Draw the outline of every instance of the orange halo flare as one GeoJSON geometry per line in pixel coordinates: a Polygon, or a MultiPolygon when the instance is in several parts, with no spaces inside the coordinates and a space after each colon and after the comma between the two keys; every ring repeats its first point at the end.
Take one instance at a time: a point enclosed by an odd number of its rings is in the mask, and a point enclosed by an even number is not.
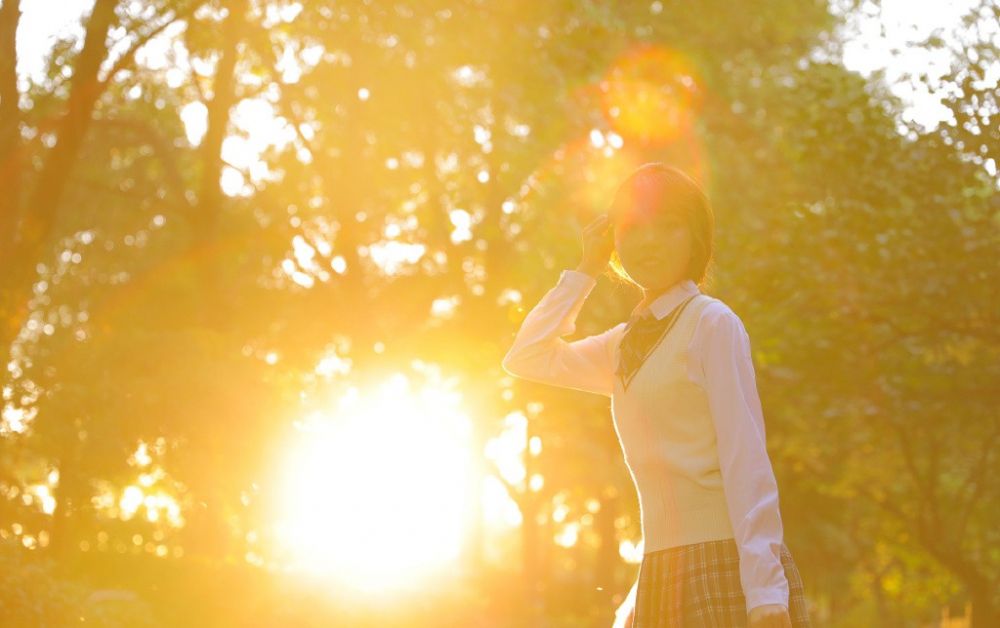
{"type": "Polygon", "coordinates": [[[608,120],[623,137],[645,144],[661,144],[673,141],[688,135],[703,101],[704,89],[695,64],[683,54],[659,46],[644,44],[629,49],[610,66],[602,82],[601,89],[604,110],[608,120]]]}

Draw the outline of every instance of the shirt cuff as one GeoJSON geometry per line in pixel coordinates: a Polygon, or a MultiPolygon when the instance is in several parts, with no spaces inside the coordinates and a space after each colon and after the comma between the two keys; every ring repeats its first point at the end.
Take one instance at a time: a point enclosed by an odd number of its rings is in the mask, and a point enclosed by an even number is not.
{"type": "Polygon", "coordinates": [[[746,592],[746,606],[748,615],[753,608],[769,604],[778,604],[784,606],[787,611],[789,607],[788,598],[783,592],[770,589],[764,589],[758,591],[746,592]]]}
{"type": "Polygon", "coordinates": [[[561,285],[571,285],[580,289],[591,289],[597,284],[597,278],[583,272],[572,269],[564,269],[560,275],[558,283],[561,285]]]}

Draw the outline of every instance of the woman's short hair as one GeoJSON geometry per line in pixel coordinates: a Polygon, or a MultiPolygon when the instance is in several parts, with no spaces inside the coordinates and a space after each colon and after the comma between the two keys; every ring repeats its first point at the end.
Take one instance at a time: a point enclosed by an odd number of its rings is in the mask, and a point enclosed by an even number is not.
{"type": "MultiPolygon", "coordinates": [[[[710,273],[710,265],[713,259],[714,233],[714,213],[710,202],[701,185],[679,168],[660,162],[649,162],[640,166],[627,177],[617,189],[610,210],[612,223],[617,225],[634,207],[636,189],[654,186],[657,199],[662,199],[655,207],[655,211],[676,210],[684,217],[692,238],[692,254],[689,264],[687,276],[702,288],[706,286],[710,273]]],[[[611,253],[609,264],[609,277],[637,286],[624,268],[616,250],[611,253]]]]}

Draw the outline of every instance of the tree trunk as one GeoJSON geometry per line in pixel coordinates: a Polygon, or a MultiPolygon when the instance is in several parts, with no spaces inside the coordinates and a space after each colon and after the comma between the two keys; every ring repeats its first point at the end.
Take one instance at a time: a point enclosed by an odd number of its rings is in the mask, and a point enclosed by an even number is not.
{"type": "MultiPolygon", "coordinates": [[[[83,48],[75,62],[66,113],[59,122],[56,144],[49,153],[14,234],[11,246],[0,248],[0,266],[4,271],[0,276],[0,292],[3,296],[0,313],[3,323],[0,327],[0,361],[6,361],[11,345],[28,314],[28,306],[36,275],[36,264],[45,257],[45,246],[50,240],[60,201],[66,188],[70,173],[89,126],[95,102],[102,88],[98,74],[102,63],[106,57],[108,32],[115,19],[116,0],[97,0],[87,24],[83,48]]],[[[12,20],[7,11],[14,12],[16,3],[4,2],[4,21],[12,20]]],[[[10,217],[2,219],[5,225],[10,226],[10,217]]]]}
{"type": "Polygon", "coordinates": [[[536,470],[536,461],[530,450],[530,442],[534,432],[532,423],[529,419],[525,439],[526,446],[523,456],[525,470],[524,491],[519,497],[518,501],[522,514],[522,568],[528,626],[538,626],[544,617],[540,592],[542,581],[542,558],[543,546],[550,540],[542,535],[544,529],[538,522],[542,501],[540,492],[531,490],[530,481],[536,470]]]}
{"type": "Polygon", "coordinates": [[[600,501],[599,511],[595,515],[595,528],[600,537],[600,545],[598,549],[596,558],[594,586],[603,588],[603,598],[610,604],[611,596],[619,589],[619,584],[614,578],[619,562],[619,551],[615,526],[615,519],[620,507],[620,499],[617,495],[611,496],[603,495],[600,501]]]}
{"type": "MultiPolygon", "coordinates": [[[[5,190],[0,196],[0,263],[6,251],[10,251],[20,216],[20,192],[22,183],[21,160],[22,141],[20,135],[21,116],[20,112],[16,70],[17,57],[15,41],[20,15],[20,0],[5,0],[0,7],[0,189],[5,190]]],[[[0,268],[7,266],[1,262],[0,268]]]]}
{"type": "Polygon", "coordinates": [[[66,436],[72,440],[64,444],[62,453],[59,460],[59,481],[54,491],[55,505],[52,515],[48,551],[57,561],[64,561],[75,551],[78,538],[78,526],[81,521],[83,512],[89,505],[90,493],[89,480],[80,471],[80,443],[76,434],[66,436]]]}
{"type": "Polygon", "coordinates": [[[216,249],[219,238],[220,218],[224,199],[219,179],[223,168],[222,145],[228,134],[232,108],[236,103],[236,68],[247,6],[247,0],[226,0],[222,3],[228,13],[222,24],[222,47],[213,84],[211,100],[207,101],[207,127],[200,150],[202,171],[197,204],[193,207],[192,223],[194,227],[191,258],[197,260],[196,276],[197,280],[193,322],[219,330],[227,318],[219,270],[221,260],[208,253],[216,249]]]}
{"type": "Polygon", "coordinates": [[[977,576],[973,581],[968,583],[972,606],[971,628],[990,628],[1000,625],[1000,614],[993,598],[994,588],[983,578],[977,576]]]}
{"type": "Polygon", "coordinates": [[[539,602],[537,592],[538,578],[539,526],[537,520],[539,510],[536,495],[527,489],[517,500],[522,516],[522,526],[521,530],[522,544],[522,581],[524,597],[525,625],[530,626],[538,626],[539,617],[539,602]]]}

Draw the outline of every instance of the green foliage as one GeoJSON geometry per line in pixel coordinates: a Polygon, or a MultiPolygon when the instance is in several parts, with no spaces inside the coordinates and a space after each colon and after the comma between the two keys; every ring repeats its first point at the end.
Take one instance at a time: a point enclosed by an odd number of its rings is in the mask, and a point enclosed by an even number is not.
{"type": "MultiPolygon", "coordinates": [[[[731,304],[750,330],[786,530],[810,594],[832,625],[901,624],[934,618],[938,607],[964,595],[990,613],[1000,605],[1000,567],[997,390],[1000,348],[995,297],[1000,206],[987,159],[997,160],[996,89],[979,82],[996,58],[995,42],[967,41],[943,83],[962,88],[944,101],[956,120],[928,133],[900,118],[901,104],[877,74],[868,81],[838,64],[837,19],[825,1],[654,3],[541,2],[305,3],[293,19],[278,18],[285,1],[214,0],[210,2],[122,2],[117,15],[127,35],[141,38],[173,15],[184,24],[170,32],[196,62],[194,74],[172,56],[164,69],[136,63],[104,86],[92,111],[69,112],[70,66],[81,51],[71,38],[53,43],[44,83],[29,85],[23,97],[19,179],[30,192],[51,155],[59,120],[73,112],[93,118],[37,257],[20,261],[36,280],[0,318],[22,335],[0,345],[5,403],[32,414],[26,433],[0,436],[0,518],[52,534],[52,546],[30,554],[9,542],[3,551],[3,603],[13,625],[68,621],[81,612],[106,625],[145,625],[152,613],[141,599],[87,606],[83,579],[110,558],[72,567],[80,543],[110,532],[109,548],[160,527],[99,512],[91,501],[100,487],[124,488],[140,472],[127,460],[139,442],[160,443],[153,455],[169,476],[160,482],[183,502],[187,527],[166,534],[186,549],[172,593],[181,598],[247,554],[246,532],[268,524],[259,502],[283,437],[303,412],[329,407],[330,384],[314,367],[332,352],[352,360],[348,381],[366,382],[418,357],[458,376],[474,417],[478,452],[509,412],[524,411],[545,448],[530,464],[547,479],[538,493],[507,486],[528,518],[522,533],[541,537],[538,565],[525,567],[525,578],[554,583],[545,596],[554,625],[599,624],[610,616],[612,598],[635,575],[617,557],[618,542],[638,539],[637,503],[603,399],[507,379],[499,364],[522,315],[579,256],[579,228],[605,207],[617,182],[640,162],[663,159],[703,179],[717,213],[717,251],[711,293],[731,304]],[[273,177],[254,178],[241,163],[222,164],[217,145],[189,145],[180,113],[190,103],[204,104],[214,136],[259,138],[264,122],[237,127],[239,103],[259,99],[289,124],[290,141],[269,147],[260,158],[273,177]],[[553,546],[555,496],[579,519],[594,498],[602,504],[588,540],[568,549],[553,546]],[[59,470],[56,513],[22,502],[23,488],[59,470]],[[426,247],[418,260],[387,272],[374,251],[387,242],[426,247]],[[220,196],[214,177],[224,167],[249,181],[245,195],[220,196]],[[592,145],[591,131],[623,139],[611,158],[592,145]],[[471,239],[452,238],[461,212],[468,212],[471,239]],[[285,76],[283,55],[301,58],[301,77],[285,76]],[[436,298],[459,303],[449,318],[431,311],[436,298]],[[225,55],[236,55],[232,86],[219,73],[225,55]],[[313,66],[305,50],[323,45],[313,66]],[[240,22],[220,21],[223,7],[240,22]]],[[[638,295],[602,279],[579,319],[578,335],[594,334],[624,319],[638,295]]],[[[515,585],[503,580],[503,613],[529,612],[515,585]]],[[[108,567],[110,586],[128,581],[132,567],[108,567]]],[[[517,572],[523,559],[512,549],[506,560],[517,572]]]]}
{"type": "Polygon", "coordinates": [[[129,591],[104,591],[96,590],[79,581],[66,577],[55,561],[34,551],[27,550],[14,540],[4,539],[0,544],[0,622],[3,626],[33,628],[75,625],[80,623],[105,628],[137,628],[157,625],[147,604],[129,591]]]}

